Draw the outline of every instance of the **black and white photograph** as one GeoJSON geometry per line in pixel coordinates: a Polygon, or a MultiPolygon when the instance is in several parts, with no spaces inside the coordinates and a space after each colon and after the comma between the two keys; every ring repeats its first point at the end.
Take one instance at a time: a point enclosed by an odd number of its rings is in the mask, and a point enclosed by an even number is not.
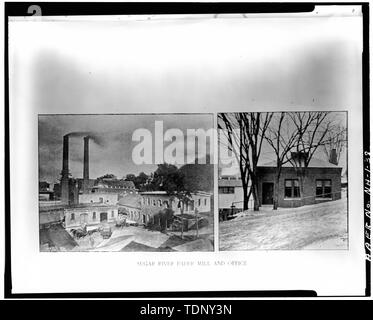
{"type": "Polygon", "coordinates": [[[286,11],[283,4],[255,8],[247,4],[204,4],[160,6],[115,3],[110,7],[105,4],[44,5],[37,3],[30,8],[21,3],[8,12],[7,37],[9,124],[9,209],[7,213],[11,258],[11,293],[109,294],[113,297],[130,297],[156,293],[178,298],[183,294],[222,297],[224,292],[235,298],[285,292],[297,296],[363,295],[366,287],[365,263],[368,252],[365,239],[368,214],[364,205],[367,150],[363,148],[364,95],[366,74],[362,67],[365,55],[363,5],[297,5],[296,10],[286,11]]]}
{"type": "Polygon", "coordinates": [[[319,112],[311,112],[235,113],[222,113],[218,115],[220,159],[219,166],[219,218],[220,250],[323,249],[348,249],[348,207],[347,197],[348,191],[347,150],[347,112],[319,112]]]}
{"type": "Polygon", "coordinates": [[[213,167],[210,150],[212,142],[206,135],[212,132],[213,119],[211,115],[120,115],[39,115],[39,203],[40,225],[40,251],[213,251],[214,246],[213,217],[213,167]]]}

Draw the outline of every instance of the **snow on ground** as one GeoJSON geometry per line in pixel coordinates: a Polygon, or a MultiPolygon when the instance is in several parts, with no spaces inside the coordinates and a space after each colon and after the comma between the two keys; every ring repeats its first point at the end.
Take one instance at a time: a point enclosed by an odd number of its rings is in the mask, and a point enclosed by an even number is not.
{"type": "Polygon", "coordinates": [[[284,250],[301,249],[348,249],[347,224],[347,199],[345,198],[340,200],[296,208],[281,208],[275,212],[271,207],[261,207],[259,212],[248,211],[229,221],[220,222],[219,226],[220,240],[220,250],[267,250],[280,249],[284,250]]]}
{"type": "Polygon", "coordinates": [[[181,245],[173,247],[174,250],[187,252],[188,251],[212,251],[214,250],[213,245],[208,239],[198,239],[194,241],[187,242],[181,245]]]}
{"type": "MultiPolygon", "coordinates": [[[[89,248],[93,251],[119,251],[131,242],[135,242],[143,245],[152,247],[157,248],[163,244],[169,237],[169,236],[163,233],[156,231],[150,231],[141,227],[133,227],[129,226],[131,227],[126,227],[114,229],[112,234],[110,238],[104,240],[96,246],[89,248]]],[[[79,248],[82,249],[82,247],[79,248]]]]}
{"type": "Polygon", "coordinates": [[[165,233],[149,230],[141,226],[136,226],[117,227],[113,224],[110,225],[112,233],[109,239],[104,239],[100,232],[93,230],[98,228],[89,227],[90,231],[85,237],[74,237],[61,225],[56,225],[49,228],[40,230],[40,251],[101,251],[105,252],[120,251],[213,251],[213,217],[208,217],[210,222],[209,225],[198,230],[198,237],[196,237],[196,230],[183,231],[183,238],[181,238],[181,232],[173,232],[169,231],[165,233]]]}
{"type": "Polygon", "coordinates": [[[211,234],[205,233],[209,228],[201,228],[199,235],[199,239],[195,239],[196,231],[184,232],[184,238],[180,239],[180,232],[172,233],[170,232],[166,234],[161,232],[148,230],[142,227],[134,227],[131,226],[120,228],[113,227],[113,232],[110,238],[104,240],[98,231],[85,237],[76,240],[78,244],[73,250],[76,251],[105,251],[109,252],[114,251],[136,251],[136,249],[143,251],[165,251],[166,249],[169,251],[213,251],[212,241],[210,239],[211,234]],[[171,248],[175,246],[175,250],[171,248]],[[126,249],[128,245],[128,250],[126,249]]]}

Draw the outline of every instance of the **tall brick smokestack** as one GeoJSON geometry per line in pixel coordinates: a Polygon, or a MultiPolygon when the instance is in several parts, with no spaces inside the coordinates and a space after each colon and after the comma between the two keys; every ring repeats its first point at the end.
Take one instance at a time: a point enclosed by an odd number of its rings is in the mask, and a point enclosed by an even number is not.
{"type": "Polygon", "coordinates": [[[62,203],[67,204],[69,204],[69,137],[70,136],[66,135],[63,138],[63,160],[61,176],[61,199],[62,203]]]}
{"type": "Polygon", "coordinates": [[[329,162],[333,164],[338,165],[338,159],[336,149],[332,149],[330,153],[330,157],[329,162]]]}
{"type": "Polygon", "coordinates": [[[89,186],[89,139],[91,139],[87,136],[85,137],[84,138],[84,154],[83,173],[83,192],[88,192],[89,186]]]}

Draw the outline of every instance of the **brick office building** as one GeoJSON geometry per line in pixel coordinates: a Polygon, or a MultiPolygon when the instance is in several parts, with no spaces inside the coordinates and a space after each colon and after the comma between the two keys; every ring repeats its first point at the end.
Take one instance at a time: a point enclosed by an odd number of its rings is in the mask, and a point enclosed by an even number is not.
{"type": "MultiPolygon", "coordinates": [[[[341,198],[341,176],[342,168],[330,162],[322,160],[316,158],[312,158],[307,168],[303,168],[303,197],[301,197],[300,186],[301,188],[300,172],[289,163],[286,164],[282,167],[279,185],[278,203],[279,207],[297,207],[305,205],[309,205],[327,201],[337,200],[341,198]]],[[[258,188],[260,205],[269,205],[273,204],[273,197],[276,168],[276,162],[269,163],[258,166],[258,174],[259,184],[258,188]]]]}

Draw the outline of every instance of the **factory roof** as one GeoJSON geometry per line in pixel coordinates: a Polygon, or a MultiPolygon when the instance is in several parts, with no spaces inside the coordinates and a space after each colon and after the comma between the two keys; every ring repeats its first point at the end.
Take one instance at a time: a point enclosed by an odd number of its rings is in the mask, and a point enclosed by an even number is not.
{"type": "Polygon", "coordinates": [[[140,196],[137,194],[126,194],[118,201],[118,205],[122,206],[126,206],[134,208],[140,208],[141,206],[141,196],[140,196]]]}
{"type": "Polygon", "coordinates": [[[219,179],[218,182],[218,186],[221,187],[242,187],[242,183],[241,179],[219,179]]]}
{"type": "MultiPolygon", "coordinates": [[[[312,157],[309,163],[308,168],[341,168],[340,166],[333,164],[328,161],[323,160],[313,157],[312,157]]],[[[261,164],[258,164],[258,167],[276,167],[276,161],[272,161],[270,162],[265,163],[261,164]]],[[[293,167],[292,163],[288,162],[281,167],[293,167]]]]}
{"type": "Polygon", "coordinates": [[[133,181],[122,180],[114,179],[99,179],[101,180],[97,180],[94,187],[108,188],[123,189],[135,189],[135,185],[134,185],[133,181]]]}
{"type": "MultiPolygon", "coordinates": [[[[168,196],[172,196],[166,193],[168,192],[161,190],[157,190],[159,191],[150,191],[140,192],[141,195],[154,195],[158,196],[161,195],[168,196]]],[[[209,196],[212,194],[204,191],[196,191],[191,193],[193,195],[202,195],[209,196]]]]}
{"type": "Polygon", "coordinates": [[[65,207],[65,210],[81,209],[100,208],[117,208],[117,205],[106,204],[101,202],[94,202],[92,203],[85,203],[70,205],[65,207]]]}
{"type": "Polygon", "coordinates": [[[167,192],[165,191],[159,190],[157,191],[149,191],[141,192],[141,195],[167,195],[167,192]]]}

